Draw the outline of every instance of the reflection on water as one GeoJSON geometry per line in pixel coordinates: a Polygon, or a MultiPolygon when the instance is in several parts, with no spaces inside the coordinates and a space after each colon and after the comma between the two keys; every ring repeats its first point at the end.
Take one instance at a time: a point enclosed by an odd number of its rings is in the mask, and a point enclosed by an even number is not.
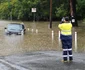
{"type": "Polygon", "coordinates": [[[0,55],[9,55],[17,53],[25,52],[32,51],[47,50],[58,50],[57,45],[58,47],[57,39],[57,35],[55,39],[54,38],[54,31],[51,30],[53,29],[48,29],[48,22],[42,22],[40,23],[36,22],[38,23],[30,22],[25,22],[26,30],[26,34],[24,35],[5,35],[4,31],[4,27],[6,27],[6,25],[10,22],[3,22],[3,24],[1,20],[0,25],[0,30],[1,28],[0,35],[0,55]]]}
{"type": "Polygon", "coordinates": [[[61,45],[59,44],[58,37],[58,31],[56,22],[53,23],[53,27],[54,28],[50,29],[48,27],[49,22],[35,22],[37,23],[29,22],[25,22],[26,30],[26,34],[24,35],[5,35],[4,32],[4,27],[6,27],[6,25],[10,22],[4,22],[0,21],[0,55],[9,55],[13,54],[26,52],[30,51],[34,51],[47,50],[61,50],[61,45]]]}
{"type": "Polygon", "coordinates": [[[5,36],[4,39],[5,39],[5,43],[9,45],[14,44],[16,46],[21,43],[23,42],[23,36],[21,36],[9,35],[10,36],[5,36]]]}

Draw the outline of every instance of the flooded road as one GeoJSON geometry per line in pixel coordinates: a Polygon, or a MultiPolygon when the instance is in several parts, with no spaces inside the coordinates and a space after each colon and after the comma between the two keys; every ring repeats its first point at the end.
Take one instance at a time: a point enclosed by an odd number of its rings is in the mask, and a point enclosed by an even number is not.
{"type": "MultiPolygon", "coordinates": [[[[51,30],[48,25],[49,25],[49,22],[24,22],[24,23],[26,27],[26,34],[24,35],[5,35],[4,31],[4,27],[7,27],[5,26],[11,22],[7,21],[0,21],[0,56],[10,55],[14,54],[27,52],[30,51],[41,51],[46,50],[44,51],[49,50],[56,50],[60,51],[61,49],[61,48],[58,41],[58,32],[57,23],[55,22],[53,22],[53,27],[51,30]]],[[[85,47],[83,50],[84,52],[85,47]]]]}
{"type": "MultiPolygon", "coordinates": [[[[34,51],[47,50],[58,50],[57,46],[58,48],[57,35],[56,33],[56,37],[54,39],[55,33],[54,35],[54,31],[51,30],[53,29],[49,29],[48,26],[49,22],[39,22],[41,23],[35,22],[37,23],[31,22],[25,22],[26,30],[26,34],[24,35],[5,35],[4,30],[5,27],[7,27],[5,26],[11,22],[4,21],[0,21],[0,55],[9,55],[13,54],[26,52],[30,51],[34,51]]],[[[55,32],[57,33],[57,31],[55,32]]]]}

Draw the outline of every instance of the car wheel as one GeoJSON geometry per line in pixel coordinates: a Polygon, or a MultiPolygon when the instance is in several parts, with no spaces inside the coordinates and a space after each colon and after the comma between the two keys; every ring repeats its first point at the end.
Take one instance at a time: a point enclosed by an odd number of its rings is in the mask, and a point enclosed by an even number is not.
{"type": "Polygon", "coordinates": [[[13,33],[10,32],[7,34],[11,35],[13,33]]]}

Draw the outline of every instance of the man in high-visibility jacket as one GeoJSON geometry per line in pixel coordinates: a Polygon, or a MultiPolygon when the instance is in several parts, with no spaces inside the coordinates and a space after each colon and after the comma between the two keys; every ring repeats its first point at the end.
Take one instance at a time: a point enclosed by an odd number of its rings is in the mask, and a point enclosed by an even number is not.
{"type": "Polygon", "coordinates": [[[59,30],[60,28],[61,35],[60,36],[62,44],[63,54],[63,60],[64,62],[68,62],[69,60],[69,62],[73,60],[72,49],[72,25],[69,21],[69,18],[67,17],[65,17],[64,23],[58,25],[59,30]]]}

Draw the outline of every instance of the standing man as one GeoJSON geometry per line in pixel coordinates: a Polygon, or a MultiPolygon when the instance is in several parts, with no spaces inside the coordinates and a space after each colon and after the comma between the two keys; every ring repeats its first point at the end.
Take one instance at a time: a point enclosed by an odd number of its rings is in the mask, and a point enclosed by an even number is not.
{"type": "Polygon", "coordinates": [[[72,25],[69,21],[69,19],[70,18],[66,17],[65,16],[64,23],[58,25],[59,28],[61,32],[60,38],[61,38],[62,45],[63,53],[63,62],[69,62],[67,61],[71,62],[73,60],[72,51],[72,25]]]}

